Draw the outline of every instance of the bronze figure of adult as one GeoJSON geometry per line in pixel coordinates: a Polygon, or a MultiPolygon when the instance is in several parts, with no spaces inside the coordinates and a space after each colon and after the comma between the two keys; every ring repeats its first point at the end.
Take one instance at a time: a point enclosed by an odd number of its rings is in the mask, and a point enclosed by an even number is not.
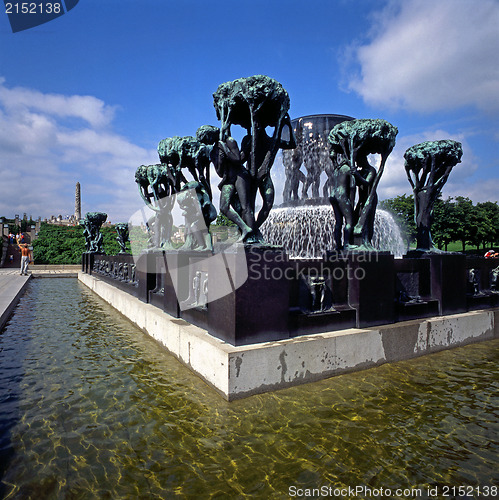
{"type": "MultiPolygon", "coordinates": [[[[382,175],[387,158],[393,149],[398,129],[386,121],[379,119],[359,119],[350,121],[345,121],[334,126],[328,136],[331,152],[340,154],[349,165],[351,171],[350,182],[350,195],[359,189],[359,201],[357,209],[353,215],[355,223],[350,241],[352,245],[360,250],[369,251],[375,250],[371,243],[374,226],[374,219],[377,202],[376,189],[382,175]],[[370,166],[367,160],[367,154],[380,154],[380,164],[377,170],[370,166]]],[[[333,190],[333,197],[343,195],[341,191],[346,189],[346,178],[342,178],[341,190],[336,186],[333,190]]]]}
{"type": "Polygon", "coordinates": [[[283,193],[283,201],[286,202],[293,200],[295,201],[299,200],[299,191],[300,183],[304,184],[306,180],[304,173],[300,170],[303,160],[303,154],[300,148],[296,147],[290,151],[283,151],[283,166],[284,164],[286,178],[283,193]]]}
{"type": "Polygon", "coordinates": [[[256,195],[260,193],[262,200],[262,207],[258,214],[253,230],[256,232],[266,219],[273,205],[274,197],[274,188],[270,175],[270,171],[279,148],[286,149],[292,149],[296,147],[296,143],[288,112],[290,103],[288,94],[279,82],[265,75],[256,75],[221,84],[213,95],[218,118],[222,124],[222,141],[230,135],[226,131],[233,125],[239,125],[248,132],[241,142],[241,161],[245,164],[251,180],[249,202],[251,209],[255,214],[256,195]],[[266,127],[272,127],[274,131],[271,137],[266,134],[266,127]],[[284,131],[287,127],[289,134],[289,141],[284,138],[284,131]]]}
{"type": "MultiPolygon", "coordinates": [[[[253,129],[248,129],[248,133],[243,139],[241,145],[241,159],[243,163],[246,162],[246,168],[251,173],[256,172],[254,179],[252,188],[255,195],[258,191],[262,198],[262,207],[258,214],[256,222],[256,229],[258,229],[266,220],[273,206],[275,194],[274,186],[271,178],[270,171],[277,153],[279,149],[292,149],[296,148],[296,141],[293,132],[289,115],[286,113],[284,117],[278,124],[272,137],[268,136],[264,126],[255,119],[253,129]],[[282,133],[285,126],[290,130],[290,139],[286,140],[282,138],[282,133]]],[[[252,196],[252,200],[257,196],[252,196]]]]}
{"type": "Polygon", "coordinates": [[[353,236],[354,218],[354,205],[356,192],[353,172],[348,161],[343,156],[333,152],[331,156],[333,166],[331,180],[332,186],[330,200],[335,216],[334,238],[335,242],[335,248],[339,250],[343,249],[348,250],[351,246],[353,236]]]}
{"type": "Polygon", "coordinates": [[[312,192],[311,197],[315,199],[319,197],[319,192],[321,169],[318,144],[317,145],[318,137],[317,135],[314,137],[310,138],[308,143],[304,147],[304,162],[307,173],[302,192],[302,198],[309,198],[308,190],[311,187],[312,192]]]}
{"type": "Polygon", "coordinates": [[[135,175],[135,180],[139,187],[139,191],[146,205],[155,212],[155,230],[153,234],[155,242],[154,246],[167,249],[172,248],[172,244],[171,240],[173,225],[173,220],[172,211],[175,201],[174,195],[177,181],[175,173],[170,165],[163,164],[143,165],[138,168],[135,175]]]}
{"type": "Polygon", "coordinates": [[[358,168],[353,170],[353,173],[358,191],[358,200],[354,215],[354,220],[359,221],[361,212],[366,210],[368,214],[366,218],[366,224],[359,228],[361,239],[361,244],[367,248],[372,247],[371,243],[374,232],[374,222],[378,199],[376,191],[371,197],[369,206],[366,207],[369,197],[373,188],[373,185],[377,175],[377,171],[373,166],[369,164],[367,157],[367,153],[363,153],[359,152],[356,161],[358,168]]]}
{"type": "Polygon", "coordinates": [[[209,158],[213,164],[216,172],[221,179],[218,187],[220,191],[220,212],[237,225],[240,231],[242,241],[246,241],[254,235],[253,230],[255,223],[254,214],[249,200],[250,178],[248,173],[242,164],[240,151],[236,140],[230,134],[230,124],[221,130],[217,127],[206,125],[199,128],[196,135],[198,139],[209,148],[209,158]]]}
{"type": "Polygon", "coordinates": [[[185,218],[185,225],[186,237],[184,245],[180,248],[190,250],[213,250],[211,235],[208,229],[211,223],[216,219],[217,213],[203,184],[196,181],[192,181],[183,186],[182,190],[177,195],[177,200],[180,207],[185,218]]]}
{"type": "Polygon", "coordinates": [[[286,202],[293,200],[295,201],[299,200],[299,191],[300,183],[304,184],[306,180],[306,177],[300,169],[303,162],[302,141],[303,132],[302,131],[302,122],[298,123],[295,135],[296,139],[296,148],[289,150],[284,150],[282,155],[286,178],[283,193],[283,201],[286,202]]]}
{"type": "Polygon", "coordinates": [[[220,190],[220,212],[237,225],[240,230],[242,242],[254,235],[255,220],[254,213],[251,206],[250,199],[250,184],[251,180],[249,174],[243,166],[240,152],[237,143],[230,135],[223,140],[218,141],[212,150],[212,161],[218,174],[222,179],[218,186],[220,190]]]}

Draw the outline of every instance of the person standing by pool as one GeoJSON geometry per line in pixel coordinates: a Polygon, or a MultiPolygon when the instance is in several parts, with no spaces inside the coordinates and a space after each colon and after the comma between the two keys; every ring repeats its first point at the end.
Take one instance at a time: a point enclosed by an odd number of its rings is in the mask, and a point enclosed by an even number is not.
{"type": "Polygon", "coordinates": [[[28,266],[31,260],[31,251],[26,243],[21,243],[17,246],[19,246],[21,253],[21,265],[20,274],[23,275],[28,275],[28,266]]]}

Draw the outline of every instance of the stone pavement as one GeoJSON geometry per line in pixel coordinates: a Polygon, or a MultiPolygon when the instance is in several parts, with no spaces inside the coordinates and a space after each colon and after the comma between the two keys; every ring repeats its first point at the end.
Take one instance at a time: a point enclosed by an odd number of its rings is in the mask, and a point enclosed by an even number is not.
{"type": "MultiPolygon", "coordinates": [[[[77,277],[81,266],[77,265],[52,266],[50,265],[30,265],[28,269],[28,274],[35,278],[52,277],[77,277]]],[[[0,279],[2,276],[15,275],[20,276],[19,272],[19,268],[0,268],[0,279]]]]}
{"type": "Polygon", "coordinates": [[[0,330],[5,325],[20,298],[21,297],[28,282],[31,278],[31,276],[21,276],[18,270],[8,269],[0,269],[0,330]]]}

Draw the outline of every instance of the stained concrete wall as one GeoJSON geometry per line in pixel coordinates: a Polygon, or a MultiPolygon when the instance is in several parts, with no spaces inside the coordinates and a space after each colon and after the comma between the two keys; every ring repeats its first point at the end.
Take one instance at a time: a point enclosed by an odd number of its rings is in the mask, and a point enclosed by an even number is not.
{"type": "Polygon", "coordinates": [[[385,363],[407,359],[474,342],[499,338],[499,309],[491,309],[404,322],[371,328],[353,329],[303,336],[285,340],[235,347],[209,335],[206,331],[170,316],[152,305],[143,303],[136,298],[92,276],[79,272],[79,279],[121,313],[164,346],[182,362],[229,400],[331,377],[337,374],[364,369],[385,363]]]}

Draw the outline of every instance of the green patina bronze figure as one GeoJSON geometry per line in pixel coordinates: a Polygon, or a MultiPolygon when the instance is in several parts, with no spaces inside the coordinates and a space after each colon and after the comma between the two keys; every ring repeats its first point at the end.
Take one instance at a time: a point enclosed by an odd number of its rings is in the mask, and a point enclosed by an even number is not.
{"type": "Polygon", "coordinates": [[[172,210],[174,205],[175,199],[173,195],[175,191],[175,185],[177,180],[175,172],[173,168],[165,163],[150,165],[141,165],[137,170],[135,174],[135,180],[138,185],[140,194],[147,206],[155,212],[154,228],[153,235],[152,247],[166,249],[173,248],[171,240],[172,236],[173,224],[172,210]]]}
{"type": "Polygon", "coordinates": [[[107,214],[100,212],[88,212],[83,220],[81,221],[84,227],[84,234],[86,242],[86,250],[90,253],[104,253],[102,247],[103,241],[103,237],[100,232],[100,228],[107,218],[107,214]]]}
{"type": "Polygon", "coordinates": [[[199,128],[197,134],[202,142],[209,146],[209,157],[215,168],[216,172],[222,180],[218,186],[220,193],[220,212],[237,225],[240,232],[242,241],[247,242],[255,236],[252,228],[255,222],[254,215],[249,202],[250,177],[243,165],[240,152],[236,140],[229,136],[224,141],[220,140],[220,128],[207,125],[199,128]]]}
{"type": "Polygon", "coordinates": [[[437,252],[438,250],[434,247],[431,236],[431,227],[433,206],[449,176],[453,167],[460,162],[463,154],[461,143],[451,140],[441,140],[439,141],[428,141],[410,147],[404,154],[407,177],[413,189],[415,208],[415,219],[417,230],[417,251],[428,252],[437,252]]]}
{"type": "Polygon", "coordinates": [[[282,154],[283,163],[285,170],[285,174],[286,178],[283,193],[283,200],[285,203],[293,201],[298,201],[300,198],[299,193],[300,181],[304,187],[305,186],[306,178],[305,174],[300,169],[303,162],[303,156],[302,147],[298,147],[302,141],[303,134],[302,123],[299,122],[296,132],[296,139],[297,147],[290,150],[284,150],[282,154]]]}
{"type": "Polygon", "coordinates": [[[85,239],[85,251],[89,253],[91,246],[91,237],[90,224],[88,218],[84,218],[80,220],[80,224],[83,228],[83,235],[85,239]]]}
{"type": "Polygon", "coordinates": [[[217,212],[211,201],[210,197],[202,183],[193,181],[186,184],[176,196],[179,205],[182,210],[182,214],[185,218],[185,243],[181,248],[185,250],[213,250],[211,235],[208,229],[217,216],[217,212]]]}
{"type": "Polygon", "coordinates": [[[115,227],[117,234],[116,239],[120,247],[120,254],[128,253],[126,248],[126,244],[129,240],[129,227],[127,223],[116,223],[115,227]]]}
{"type": "Polygon", "coordinates": [[[398,129],[383,119],[359,119],[340,123],[331,130],[328,139],[333,163],[330,182],[332,186],[330,200],[334,210],[336,219],[335,232],[335,241],[337,249],[373,251],[372,240],[377,202],[377,195],[376,190],[383,172],[386,161],[395,144],[395,140],[398,129]],[[380,154],[381,159],[378,169],[370,165],[368,161],[368,154],[380,154]]]}

